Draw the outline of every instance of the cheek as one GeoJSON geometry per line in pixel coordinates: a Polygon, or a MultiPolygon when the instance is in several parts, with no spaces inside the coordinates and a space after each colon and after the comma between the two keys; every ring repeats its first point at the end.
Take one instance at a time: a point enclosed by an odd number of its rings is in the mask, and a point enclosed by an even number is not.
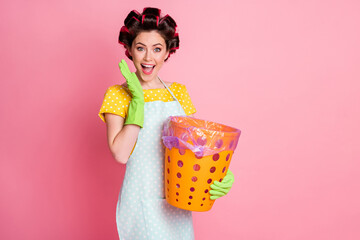
{"type": "Polygon", "coordinates": [[[138,55],[140,54],[136,54],[131,57],[133,57],[132,61],[133,59],[133,64],[134,64],[136,68],[141,68],[140,63],[142,58],[140,58],[142,57],[138,55]]]}
{"type": "Polygon", "coordinates": [[[167,54],[165,53],[166,54],[161,54],[157,57],[157,61],[160,62],[164,62],[164,61],[166,58],[167,54]]]}
{"type": "Polygon", "coordinates": [[[133,61],[138,62],[141,58],[141,54],[138,53],[140,52],[135,52],[132,54],[133,60],[133,61]]]}

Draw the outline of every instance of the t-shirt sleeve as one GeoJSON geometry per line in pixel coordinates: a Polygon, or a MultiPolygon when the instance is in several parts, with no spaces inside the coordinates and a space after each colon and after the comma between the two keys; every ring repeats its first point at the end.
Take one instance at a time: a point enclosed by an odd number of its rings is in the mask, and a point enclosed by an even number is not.
{"type": "Polygon", "coordinates": [[[196,110],[192,102],[189,94],[185,86],[185,85],[177,83],[176,89],[174,92],[175,95],[179,102],[183,108],[186,115],[190,115],[195,113],[196,111],[196,110]]]}
{"type": "Polygon", "coordinates": [[[110,113],[118,115],[124,118],[126,118],[128,110],[129,103],[131,99],[131,97],[124,87],[120,85],[115,85],[110,87],[105,91],[104,98],[100,109],[98,115],[104,123],[105,121],[106,123],[104,113],[110,113]]]}

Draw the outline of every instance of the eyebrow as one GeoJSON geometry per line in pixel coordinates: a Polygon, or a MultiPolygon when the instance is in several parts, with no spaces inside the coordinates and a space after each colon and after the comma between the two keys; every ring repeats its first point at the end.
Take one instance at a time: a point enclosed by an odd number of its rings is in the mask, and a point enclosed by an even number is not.
{"type": "MultiPolygon", "coordinates": [[[[135,43],[138,44],[140,44],[144,46],[146,46],[146,45],[140,42],[135,43]]],[[[161,43],[157,43],[152,46],[160,45],[163,46],[161,43]]]]}

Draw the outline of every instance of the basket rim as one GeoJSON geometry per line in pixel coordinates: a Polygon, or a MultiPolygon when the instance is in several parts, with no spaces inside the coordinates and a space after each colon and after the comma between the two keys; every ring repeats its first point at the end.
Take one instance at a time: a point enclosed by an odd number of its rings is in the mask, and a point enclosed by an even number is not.
{"type": "Polygon", "coordinates": [[[190,126],[194,128],[192,129],[199,129],[211,132],[215,132],[222,133],[227,135],[236,134],[234,135],[239,135],[241,134],[241,130],[224,124],[211,121],[197,118],[189,116],[171,116],[170,119],[171,124],[173,124],[177,127],[183,128],[187,128],[190,126]],[[181,123],[175,120],[182,119],[187,119],[185,118],[190,118],[196,121],[204,122],[208,124],[214,124],[219,125],[225,128],[226,129],[221,130],[211,129],[202,127],[187,125],[183,123],[181,123]],[[225,130],[228,129],[230,130],[225,130]]]}

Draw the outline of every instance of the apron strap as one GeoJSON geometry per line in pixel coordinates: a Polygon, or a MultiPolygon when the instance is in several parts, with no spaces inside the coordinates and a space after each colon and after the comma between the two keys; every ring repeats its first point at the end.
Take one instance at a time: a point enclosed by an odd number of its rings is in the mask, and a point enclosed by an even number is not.
{"type": "Polygon", "coordinates": [[[162,82],[165,87],[170,93],[177,102],[178,100],[172,92],[167,86],[160,78],[161,77],[158,77],[161,82],[162,82]]]}

